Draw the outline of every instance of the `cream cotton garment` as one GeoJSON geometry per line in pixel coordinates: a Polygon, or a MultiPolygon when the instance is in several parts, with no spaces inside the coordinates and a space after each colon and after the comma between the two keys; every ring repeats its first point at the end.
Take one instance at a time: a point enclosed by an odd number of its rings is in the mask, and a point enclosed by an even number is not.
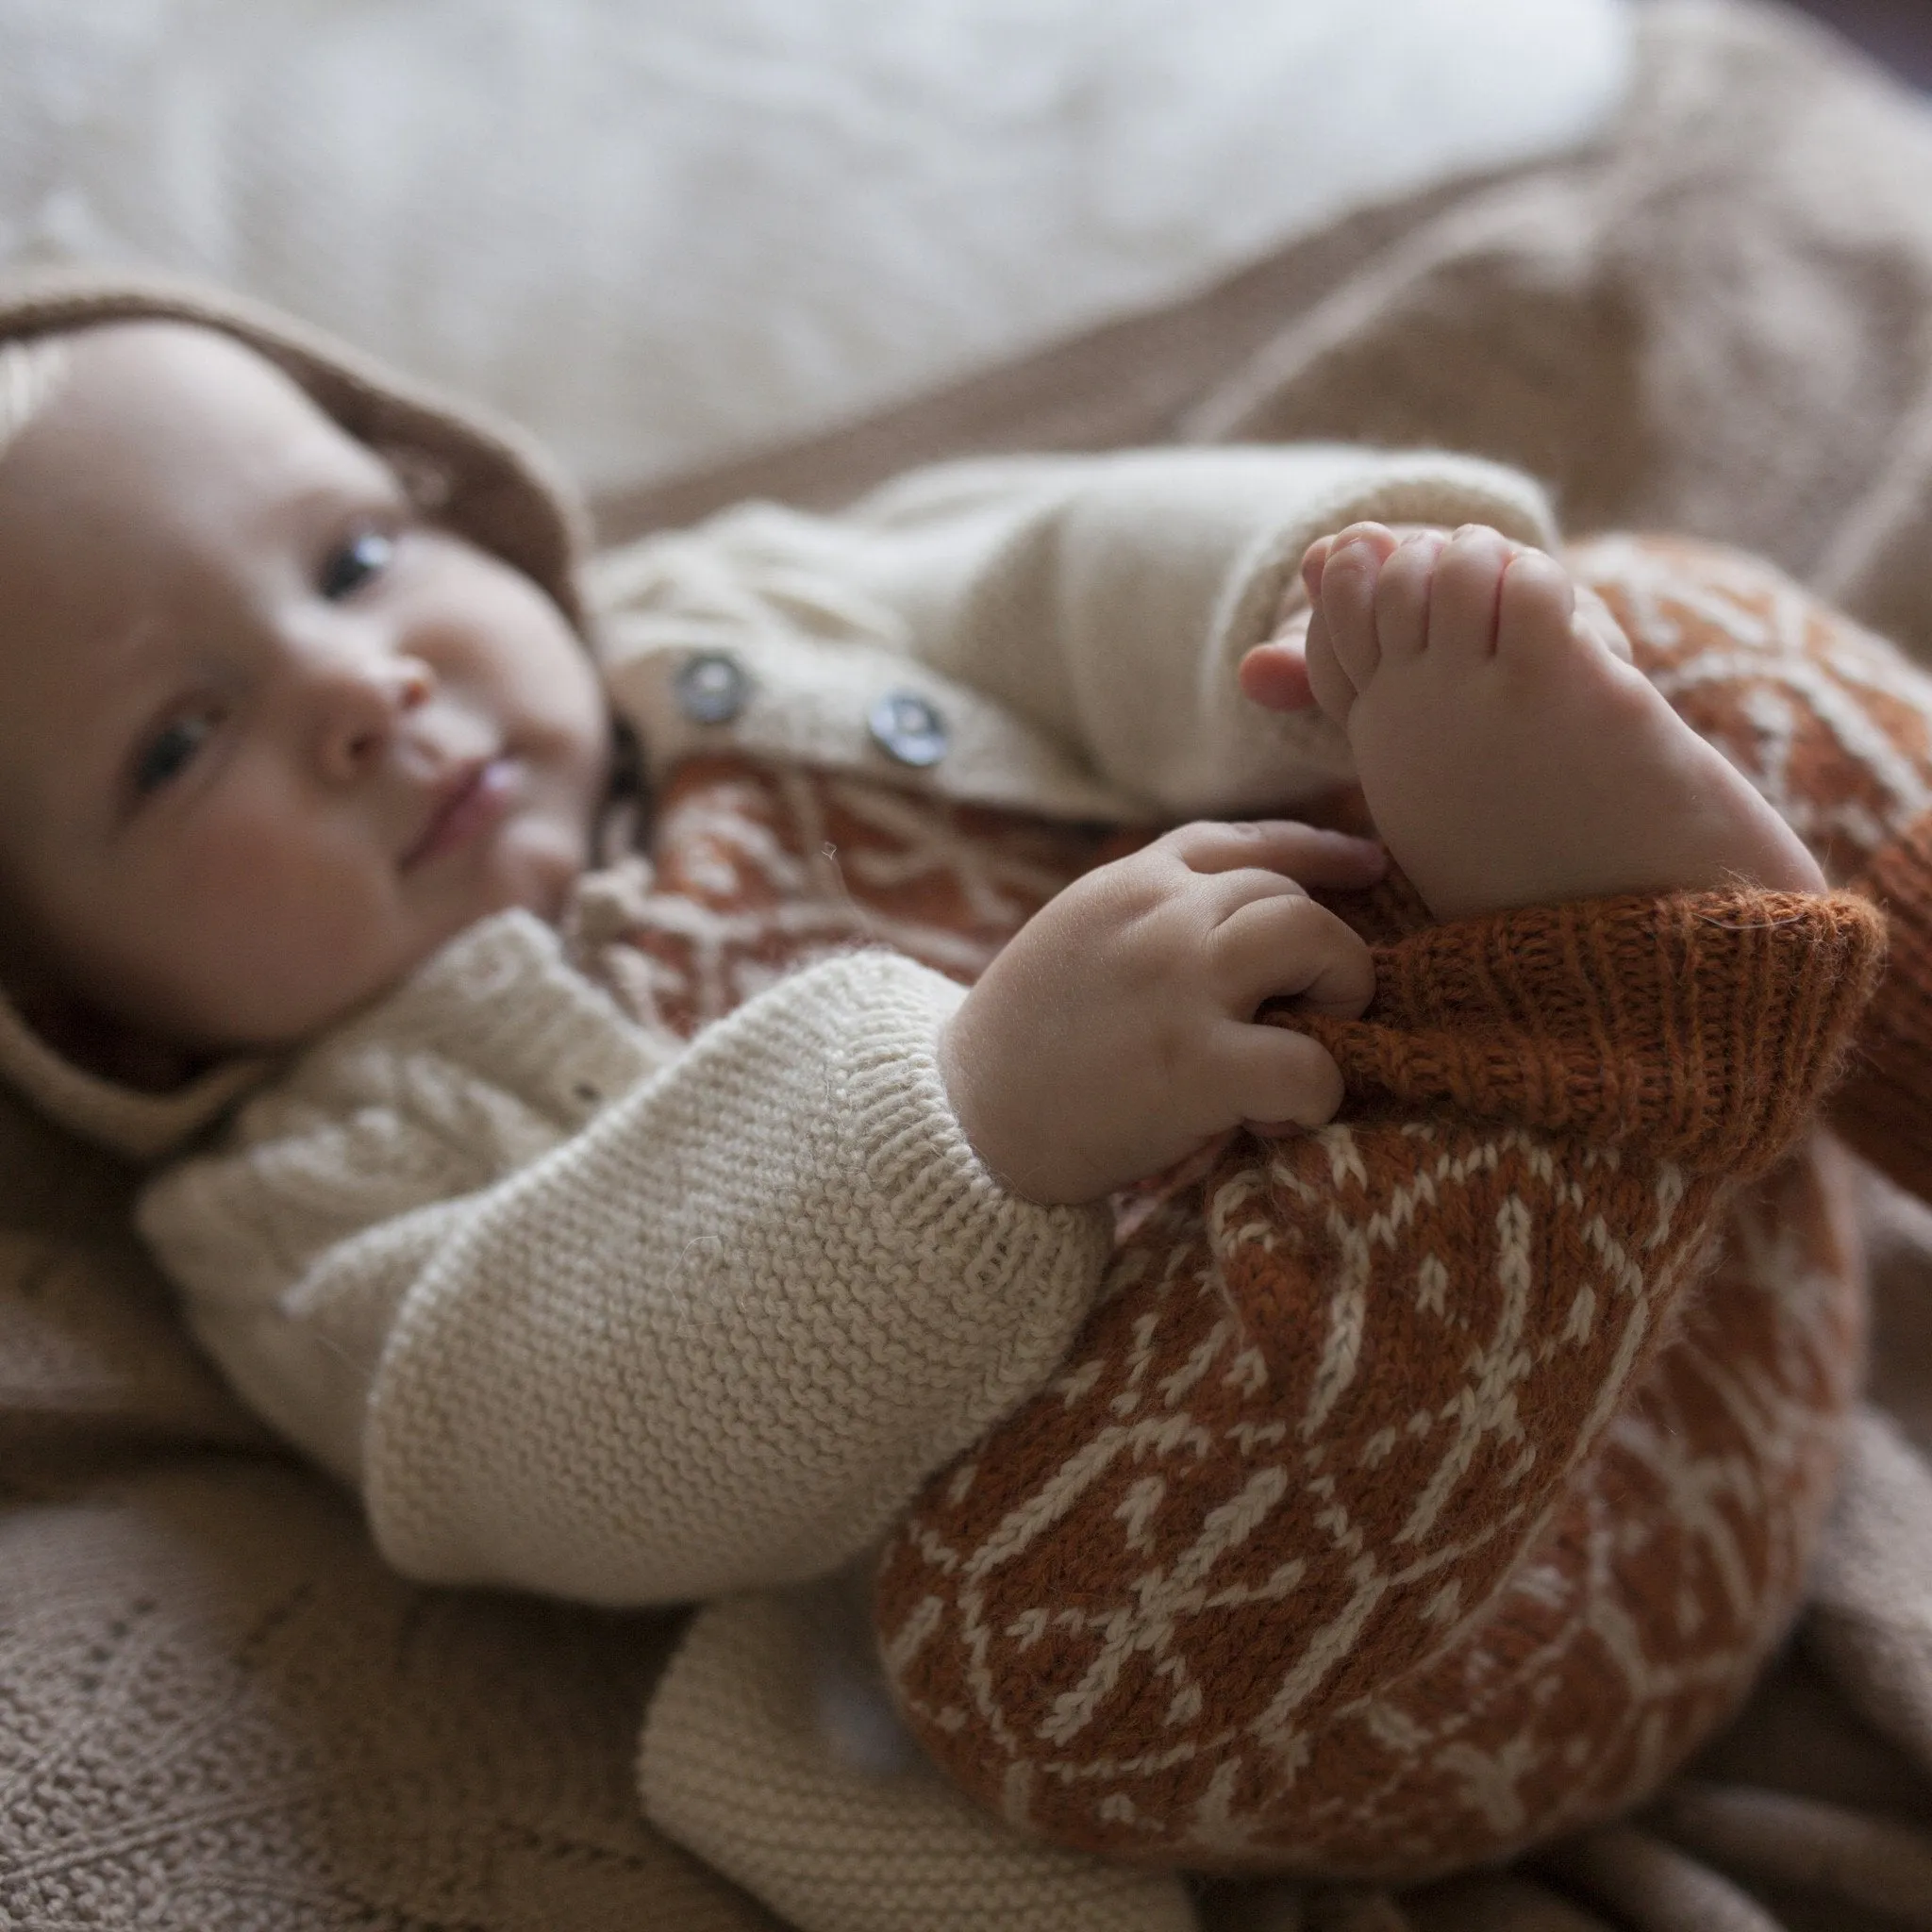
{"type": "MultiPolygon", "coordinates": [[[[1112,1245],[1107,1208],[1041,1208],[1008,1193],[968,1145],[939,1076],[935,1044],[961,990],[911,959],[875,949],[841,955],[764,987],[687,1045],[637,1025],[570,965],[559,935],[520,911],[472,927],[386,1000],[312,1046],[238,1108],[219,1141],[158,1174],[138,1217],[210,1354],[264,1417],[358,1490],[383,1555],[422,1580],[517,1587],[615,1606],[712,1598],[659,1685],[641,1751],[641,1789],[655,1819],[810,1932],[928,1925],[935,1897],[1001,1898],[1003,1926],[1166,1932],[1192,1922],[1179,1884],[1005,1839],[917,1760],[890,1773],[852,1761],[849,1731],[798,1705],[791,1658],[823,1658],[822,1635],[791,1588],[863,1559],[923,1480],[1051,1377],[1089,1309],[1112,1245]]],[[[836,520],[755,508],[607,559],[591,594],[613,698],[660,761],[712,747],[891,775],[943,794],[1084,816],[1182,817],[1260,792],[1272,764],[1284,797],[1303,796],[1341,768],[1291,721],[1260,720],[1229,696],[1241,652],[1268,634],[1307,540],[1362,515],[1494,523],[1524,541],[1554,541],[1548,505],[1525,476],[1448,457],[1324,448],[1020,459],[921,472],[836,520]],[[917,774],[894,763],[865,725],[879,691],[911,684],[958,729],[940,763],[917,774]],[[727,655],[748,674],[749,702],[730,719],[701,726],[677,711],[678,675],[698,652],[727,655]]],[[[859,1670],[842,1703],[887,1737],[892,1722],[875,1676],[859,1670]]]]}
{"type": "Polygon", "coordinates": [[[1530,543],[1554,543],[1557,529],[1543,493],[1522,473],[1441,452],[1385,453],[1333,443],[995,458],[933,466],[894,480],[833,518],[752,503],[687,532],[644,540],[597,558],[589,580],[613,698],[640,730],[654,771],[718,744],[874,774],[955,797],[1067,816],[1140,822],[1278,809],[1351,775],[1346,741],[1321,712],[1265,713],[1239,694],[1239,658],[1274,630],[1284,598],[1299,598],[1298,561],[1310,541],[1359,519],[1450,525],[1479,520],[1530,543]],[[876,697],[897,688],[927,699],[946,723],[945,756],[922,771],[893,763],[866,728],[876,697]],[[725,652],[746,674],[745,703],[725,726],[693,722],[679,700],[678,675],[695,652],[725,652]]]}
{"type": "Polygon", "coordinates": [[[149,1194],[141,1224],[175,1277],[207,1286],[192,1309],[199,1335],[270,1420],[363,1490],[379,1545],[408,1574],[442,1582],[521,1586],[611,1605],[674,1601],[813,1574],[870,1546],[924,1474],[965,1446],[1053,1368],[1084,1311],[1108,1246],[1105,1210],[1038,1208],[1008,1195],[979,1164],[950,1113],[933,1045],[960,991],[938,974],[885,953],[861,953],[794,976],[720,1024],[653,1076],[638,1031],[563,965],[556,935],[516,911],[473,929],[378,1011],[324,1041],[241,1115],[231,1154],[190,1164],[149,1194]]]}

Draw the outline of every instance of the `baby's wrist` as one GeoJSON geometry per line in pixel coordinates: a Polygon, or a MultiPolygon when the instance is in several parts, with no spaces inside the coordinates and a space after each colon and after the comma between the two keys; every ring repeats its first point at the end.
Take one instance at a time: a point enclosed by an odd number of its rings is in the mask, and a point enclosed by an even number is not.
{"type": "Polygon", "coordinates": [[[1026,1195],[1024,1174],[1014,1173],[1013,1151],[1005,1146],[988,1103],[985,1041],[976,1039],[969,997],[943,1024],[937,1042],[936,1057],[947,1100],[968,1143],[982,1166],[1011,1191],[1026,1195]]]}

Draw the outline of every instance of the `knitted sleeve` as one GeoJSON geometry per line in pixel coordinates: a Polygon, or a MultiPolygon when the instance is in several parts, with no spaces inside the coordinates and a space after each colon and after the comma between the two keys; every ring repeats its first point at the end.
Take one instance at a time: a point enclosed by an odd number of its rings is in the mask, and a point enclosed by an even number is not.
{"type": "Polygon", "coordinates": [[[1499,1856],[1598,1803],[1622,1803],[1687,1745],[1685,1707],[1669,1689],[1739,1649],[1761,1657],[1790,1604],[1740,1594],[1695,1633],[1711,1657],[1566,1711],[1563,1762],[1518,1778],[1544,1713],[1494,1697],[1536,1643],[1537,1590],[1560,1604],[1588,1593],[1583,1550],[1541,1543],[1570,1481],[1629,1405],[1709,1259],[1721,1208],[1793,1145],[1836,1073],[1879,970],[1883,923],[1863,900],[1735,892],[1533,909],[1424,931],[1377,950],[1377,1002],[1360,1022],[1296,1020],[1335,1052],[1348,1085],[1342,1116],[1321,1133],[1228,1150],[1199,1193],[1175,1196],[1121,1248],[1100,1305],[1054,1383],[928,1486],[882,1559],[875,1600],[883,1652],[911,1724],[952,1777],[1017,1824],[1079,1848],[1165,1862],[1407,1875],[1499,1856]],[[1618,1740],[1646,1739],[1634,1773],[1618,1740]]]}
{"type": "Polygon", "coordinates": [[[1308,541],[1355,519],[1493,524],[1529,542],[1554,541],[1554,525],[1540,488],[1521,473],[1455,455],[1312,444],[1288,448],[1195,448],[982,459],[911,472],[836,517],[811,517],[762,504],[735,510],[692,532],[649,541],[599,561],[596,588],[609,682],[661,773],[691,751],[719,749],[721,727],[691,721],[675,681],[694,652],[728,652],[747,676],[732,703],[729,732],[740,749],[847,770],[892,771],[865,726],[882,693],[900,689],[924,699],[946,724],[947,750],[933,777],[951,795],[1066,816],[1134,821],[1268,809],[1318,795],[1353,772],[1344,739],[1319,712],[1269,713],[1241,697],[1234,672],[1242,653],[1271,634],[1308,541]]]}
{"type": "Polygon", "coordinates": [[[379,1546],[399,1569],[428,1581],[518,1586],[613,1605],[675,1600],[816,1574],[874,1542],[921,1481],[1049,1374],[1091,1302],[1109,1247],[1106,1210],[1038,1208],[1008,1194],[978,1163],[945,1101],[934,1044],[961,991],[927,969],[880,951],[848,954],[787,976],[653,1069],[615,1008],[561,965],[558,935],[519,914],[476,929],[402,993],[326,1044],[242,1115],[233,1143],[179,1166],[147,1191],[141,1225],[186,1295],[197,1330],[262,1410],[359,1485],[379,1546]]]}
{"type": "Polygon", "coordinates": [[[1833,1108],[1833,1121],[1849,1144],[1896,1182],[1924,1199],[1932,1200],[1932,812],[1877,849],[1857,881],[1888,913],[1890,935],[1890,966],[1858,1037],[1857,1049],[1833,1108]]]}
{"type": "Polygon", "coordinates": [[[1683,538],[1606,536],[1573,545],[1568,560],[1623,619],[1639,663],[1689,724],[1728,756],[1804,838],[1834,882],[1850,885],[1886,908],[1892,935],[1887,968],[1833,1104],[1833,1122],[1855,1149],[1908,1190],[1932,1199],[1932,677],[1891,645],[1838,613],[1766,562],[1683,538]]]}

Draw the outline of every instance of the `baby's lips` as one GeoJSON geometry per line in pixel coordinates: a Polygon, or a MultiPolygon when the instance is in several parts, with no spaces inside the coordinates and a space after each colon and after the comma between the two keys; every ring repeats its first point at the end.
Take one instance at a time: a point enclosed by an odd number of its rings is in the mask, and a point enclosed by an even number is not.
{"type": "Polygon", "coordinates": [[[433,790],[424,825],[402,860],[404,870],[410,870],[475,837],[502,816],[514,791],[514,771],[510,760],[500,754],[493,757],[466,758],[451,769],[433,790]]]}

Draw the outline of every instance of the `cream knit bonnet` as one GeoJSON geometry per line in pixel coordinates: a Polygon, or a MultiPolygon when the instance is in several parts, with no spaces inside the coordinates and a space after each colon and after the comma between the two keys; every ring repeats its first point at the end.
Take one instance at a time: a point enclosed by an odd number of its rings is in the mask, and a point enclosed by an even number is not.
{"type": "MultiPolygon", "coordinates": [[[[0,281],[0,462],[8,442],[58,387],[65,364],[58,338],[67,331],[113,321],[171,320],[210,327],[237,339],[278,366],[349,434],[392,459],[408,480],[428,479],[438,520],[507,560],[544,589],[579,630],[585,620],[576,578],[587,525],[576,495],[544,453],[522,432],[391,373],[372,359],[265,308],[187,283],[62,270],[0,281]]],[[[142,1092],[87,1073],[55,1052],[32,1031],[0,992],[0,1078],[65,1127],[125,1156],[148,1159],[171,1150],[214,1117],[263,1071],[258,1062],[223,1064],[165,1095],[142,1092]]]]}

